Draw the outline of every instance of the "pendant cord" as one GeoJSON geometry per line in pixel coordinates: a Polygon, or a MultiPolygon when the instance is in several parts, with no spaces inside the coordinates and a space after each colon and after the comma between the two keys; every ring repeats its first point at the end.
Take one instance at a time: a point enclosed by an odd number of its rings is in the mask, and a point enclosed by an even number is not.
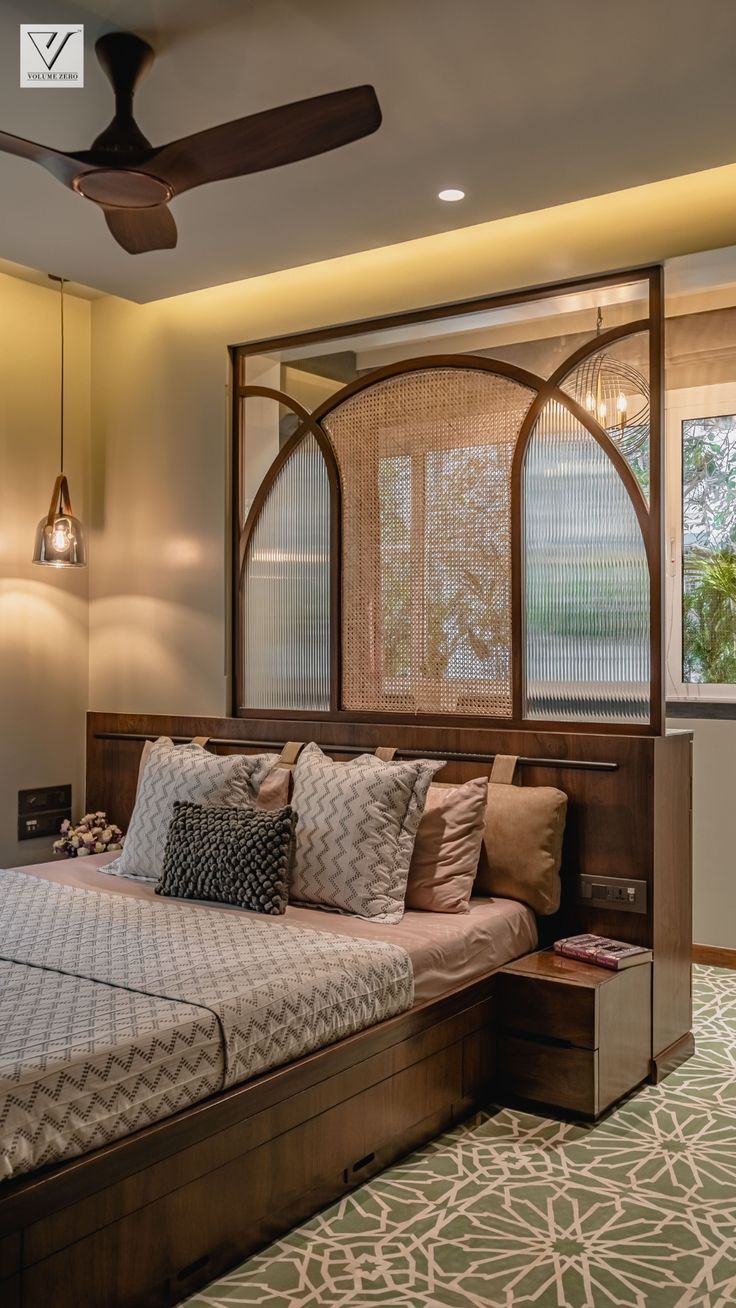
{"type": "Polygon", "coordinates": [[[60,474],[64,472],[64,377],[65,367],[64,310],[64,279],[60,278],[60,300],[61,340],[60,363],[60,474]]]}

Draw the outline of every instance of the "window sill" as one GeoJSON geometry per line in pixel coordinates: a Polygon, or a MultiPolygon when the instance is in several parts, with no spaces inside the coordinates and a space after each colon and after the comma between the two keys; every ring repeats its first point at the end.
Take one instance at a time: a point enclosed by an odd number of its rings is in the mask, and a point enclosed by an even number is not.
{"type": "Polygon", "coordinates": [[[666,717],[673,719],[699,719],[722,720],[736,720],[736,700],[717,700],[694,699],[690,700],[668,700],[666,704],[666,717]]]}

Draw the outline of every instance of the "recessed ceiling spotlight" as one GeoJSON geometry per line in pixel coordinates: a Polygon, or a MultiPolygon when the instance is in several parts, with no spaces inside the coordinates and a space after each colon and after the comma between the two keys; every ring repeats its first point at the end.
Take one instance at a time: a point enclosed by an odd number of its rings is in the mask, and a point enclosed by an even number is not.
{"type": "Polygon", "coordinates": [[[455,188],[442,189],[438,194],[438,198],[443,201],[452,202],[459,201],[465,198],[465,193],[463,190],[455,188]]]}

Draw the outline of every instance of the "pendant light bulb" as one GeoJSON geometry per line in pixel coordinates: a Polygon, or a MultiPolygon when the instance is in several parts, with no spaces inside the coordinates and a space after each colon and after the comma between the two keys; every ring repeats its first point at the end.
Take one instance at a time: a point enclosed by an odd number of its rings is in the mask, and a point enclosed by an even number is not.
{"type": "Polygon", "coordinates": [[[59,568],[86,566],[86,543],[83,525],[73,514],[67,479],[64,472],[64,279],[50,275],[51,279],[59,283],[60,296],[60,472],[55,481],[48,513],[37,525],[32,561],[37,564],[59,568]]]}
{"type": "Polygon", "coordinates": [[[51,541],[52,545],[56,551],[62,552],[68,549],[70,542],[70,538],[68,525],[65,520],[57,518],[51,536],[51,541]]]}

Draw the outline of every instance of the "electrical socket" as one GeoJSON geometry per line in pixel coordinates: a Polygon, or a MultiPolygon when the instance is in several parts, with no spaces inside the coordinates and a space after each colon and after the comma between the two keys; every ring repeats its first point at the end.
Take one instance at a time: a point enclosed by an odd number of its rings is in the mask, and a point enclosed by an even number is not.
{"type": "Polygon", "coordinates": [[[71,819],[72,791],[71,784],[58,786],[20,790],[18,794],[18,841],[59,834],[61,823],[66,818],[71,819]]]}
{"type": "Polygon", "coordinates": [[[580,877],[580,889],[579,898],[582,903],[589,906],[643,914],[647,912],[647,883],[641,880],[583,874],[580,877]]]}

